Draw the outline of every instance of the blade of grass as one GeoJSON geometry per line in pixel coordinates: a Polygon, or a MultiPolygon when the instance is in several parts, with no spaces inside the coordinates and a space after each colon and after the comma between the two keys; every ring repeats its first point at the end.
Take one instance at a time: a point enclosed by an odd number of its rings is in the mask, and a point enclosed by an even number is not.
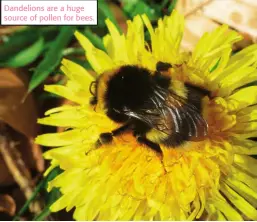
{"type": "Polygon", "coordinates": [[[47,78],[50,73],[59,65],[61,60],[63,56],[63,51],[65,47],[69,44],[73,36],[73,34],[76,28],[76,26],[62,26],[60,32],[55,41],[52,42],[52,47],[50,47],[41,63],[37,66],[30,81],[29,85],[28,94],[47,78]]]}
{"type": "MultiPolygon", "coordinates": [[[[47,189],[47,183],[52,180],[62,172],[62,170],[58,167],[57,167],[50,171],[48,175],[42,179],[35,189],[31,197],[26,202],[24,205],[17,214],[14,218],[13,221],[14,221],[18,220],[20,216],[21,216],[28,210],[29,206],[34,200],[40,192],[41,191],[44,189],[47,189]]],[[[48,201],[46,202],[48,202],[47,204],[50,202],[48,201]]]]}
{"type": "Polygon", "coordinates": [[[102,0],[98,1],[98,5],[99,15],[100,15],[102,16],[98,19],[101,20],[101,23],[104,27],[105,25],[104,20],[107,18],[109,18],[116,26],[120,32],[121,34],[121,28],[120,28],[116,19],[108,4],[105,1],[102,0]]]}
{"type": "Polygon", "coordinates": [[[105,51],[105,48],[103,44],[102,40],[99,36],[95,34],[87,27],[86,27],[84,31],[85,36],[92,42],[94,46],[100,49],[105,51]]]}
{"type": "Polygon", "coordinates": [[[58,188],[53,188],[49,194],[48,194],[46,202],[46,205],[42,212],[34,217],[33,220],[34,221],[41,221],[47,219],[47,217],[51,214],[50,207],[61,195],[61,194],[58,188]]]}
{"type": "Polygon", "coordinates": [[[41,213],[32,219],[32,221],[43,221],[45,218],[51,214],[51,212],[49,208],[49,206],[47,207],[45,207],[41,213]]]}
{"type": "Polygon", "coordinates": [[[42,181],[38,184],[30,198],[29,198],[20,210],[15,216],[13,219],[13,221],[17,221],[22,214],[26,212],[30,205],[34,200],[40,191],[44,186],[45,185],[45,181],[44,180],[40,180],[42,181]]]}
{"type": "MultiPolygon", "coordinates": [[[[160,6],[161,11],[166,5],[167,5],[170,0],[163,0],[163,1],[160,6]]],[[[171,2],[171,4],[172,4],[172,3],[171,2]]]]}
{"type": "Polygon", "coordinates": [[[46,198],[46,206],[50,207],[61,195],[60,190],[59,192],[59,188],[53,188],[50,193],[49,192],[46,198]]]}
{"type": "Polygon", "coordinates": [[[179,0],[172,0],[172,1],[169,7],[168,8],[168,13],[170,14],[175,8],[178,1],[179,0]]]}
{"type": "Polygon", "coordinates": [[[46,202],[46,205],[42,212],[34,217],[33,220],[34,221],[41,221],[47,219],[47,217],[51,214],[50,207],[61,195],[61,192],[60,194],[59,188],[53,188],[49,194],[48,194],[46,202]]]}

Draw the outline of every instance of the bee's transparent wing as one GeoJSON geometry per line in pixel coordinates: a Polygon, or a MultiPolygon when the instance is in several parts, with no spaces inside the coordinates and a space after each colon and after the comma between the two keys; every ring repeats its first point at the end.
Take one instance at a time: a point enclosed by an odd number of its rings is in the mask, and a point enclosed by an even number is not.
{"type": "Polygon", "coordinates": [[[186,103],[188,102],[183,99],[178,97],[178,96],[170,94],[171,95],[167,98],[166,105],[166,109],[169,110],[172,116],[173,124],[173,131],[176,133],[181,133],[186,134],[190,137],[192,138],[203,137],[207,135],[208,131],[208,125],[204,118],[202,117],[201,112],[202,111],[198,110],[193,104],[186,103]]]}

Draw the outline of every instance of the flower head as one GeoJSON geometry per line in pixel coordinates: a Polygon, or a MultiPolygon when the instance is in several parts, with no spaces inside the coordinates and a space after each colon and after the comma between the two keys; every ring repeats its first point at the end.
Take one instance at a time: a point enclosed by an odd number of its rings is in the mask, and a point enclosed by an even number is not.
{"type": "Polygon", "coordinates": [[[52,164],[49,170],[56,166],[60,166],[65,171],[49,183],[49,190],[58,186],[63,196],[50,207],[53,212],[65,208],[69,210],[75,207],[74,218],[78,220],[192,220],[200,218],[212,220],[237,220],[248,219],[257,220],[257,174],[256,170],[257,162],[251,155],[257,154],[257,144],[252,138],[257,137],[257,86],[247,86],[247,84],[257,80],[257,45],[253,45],[231,56],[232,44],[242,38],[224,25],[210,33],[206,33],[199,41],[192,53],[181,52],[180,43],[183,36],[183,17],[175,10],[171,15],[159,20],[157,29],[153,29],[147,16],[136,16],[132,21],[128,21],[128,30],[126,35],[120,33],[110,21],[105,21],[110,32],[103,40],[107,53],[98,49],[84,36],[77,31],[75,35],[86,52],[86,57],[97,74],[128,64],[139,65],[153,71],[155,70],[156,63],[160,61],[172,64],[173,68],[168,71],[171,76],[181,81],[186,81],[210,91],[212,95],[203,99],[203,114],[209,126],[209,134],[205,140],[197,142],[188,142],[180,147],[172,148],[161,147],[163,151],[163,159],[154,151],[138,143],[129,132],[121,136],[115,137],[113,143],[96,149],[94,145],[101,133],[109,132],[118,126],[103,113],[97,112],[89,105],[90,96],[89,87],[94,78],[85,69],[71,61],[64,59],[61,68],[69,80],[65,86],[55,85],[46,86],[45,89],[73,101],[74,105],[58,107],[47,111],[45,118],[40,119],[38,123],[68,128],[65,132],[40,135],[35,142],[55,148],[45,152],[45,158],[50,159],[52,164]],[[151,45],[147,44],[144,39],[144,24],[151,35],[151,45]]]}

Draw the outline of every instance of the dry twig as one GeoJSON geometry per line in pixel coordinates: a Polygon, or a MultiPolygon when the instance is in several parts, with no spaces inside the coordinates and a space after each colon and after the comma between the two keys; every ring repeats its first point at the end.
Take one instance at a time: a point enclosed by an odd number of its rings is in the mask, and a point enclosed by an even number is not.
{"type": "MultiPolygon", "coordinates": [[[[34,186],[34,184],[32,184],[32,179],[29,170],[25,164],[21,156],[20,152],[16,148],[17,143],[11,139],[11,138],[9,134],[7,126],[3,123],[0,122],[0,152],[8,168],[14,179],[20,187],[23,192],[27,200],[28,199],[30,198],[33,192],[34,186]]],[[[37,214],[41,212],[41,206],[39,201],[35,201],[30,207],[31,212],[35,213],[37,214]]]]}

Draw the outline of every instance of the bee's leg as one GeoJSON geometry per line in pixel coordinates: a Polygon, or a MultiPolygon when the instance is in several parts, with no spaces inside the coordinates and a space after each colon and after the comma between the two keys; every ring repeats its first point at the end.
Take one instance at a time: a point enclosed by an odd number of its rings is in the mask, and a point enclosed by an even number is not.
{"type": "Polygon", "coordinates": [[[112,135],[115,136],[117,136],[121,134],[130,129],[131,129],[132,124],[130,123],[128,123],[112,131],[112,135]]]}
{"type": "Polygon", "coordinates": [[[164,172],[167,173],[167,171],[165,167],[165,163],[163,161],[163,154],[161,149],[159,145],[147,139],[147,138],[143,136],[140,136],[136,137],[138,142],[147,146],[156,152],[160,155],[160,159],[163,166],[164,172]]]}
{"type": "Polygon", "coordinates": [[[158,61],[160,62],[157,62],[156,66],[156,70],[159,72],[161,72],[168,71],[171,67],[172,69],[172,65],[168,63],[162,62],[158,61]]]}
{"type": "Polygon", "coordinates": [[[90,104],[92,105],[96,105],[97,103],[97,98],[96,97],[92,97],[90,100],[90,104]]]}
{"type": "Polygon", "coordinates": [[[141,136],[138,136],[136,137],[138,142],[147,146],[152,149],[158,153],[162,155],[162,151],[159,145],[158,144],[153,142],[149,140],[145,137],[141,136]]]}
{"type": "Polygon", "coordinates": [[[96,148],[100,147],[103,144],[107,144],[112,142],[113,138],[113,136],[117,136],[130,129],[131,125],[132,124],[128,123],[116,129],[111,132],[101,133],[98,140],[97,140],[96,144],[96,148]]]}
{"type": "Polygon", "coordinates": [[[100,147],[101,145],[111,143],[113,139],[112,137],[112,133],[101,133],[98,140],[97,139],[96,145],[95,143],[96,148],[100,147]]]}

